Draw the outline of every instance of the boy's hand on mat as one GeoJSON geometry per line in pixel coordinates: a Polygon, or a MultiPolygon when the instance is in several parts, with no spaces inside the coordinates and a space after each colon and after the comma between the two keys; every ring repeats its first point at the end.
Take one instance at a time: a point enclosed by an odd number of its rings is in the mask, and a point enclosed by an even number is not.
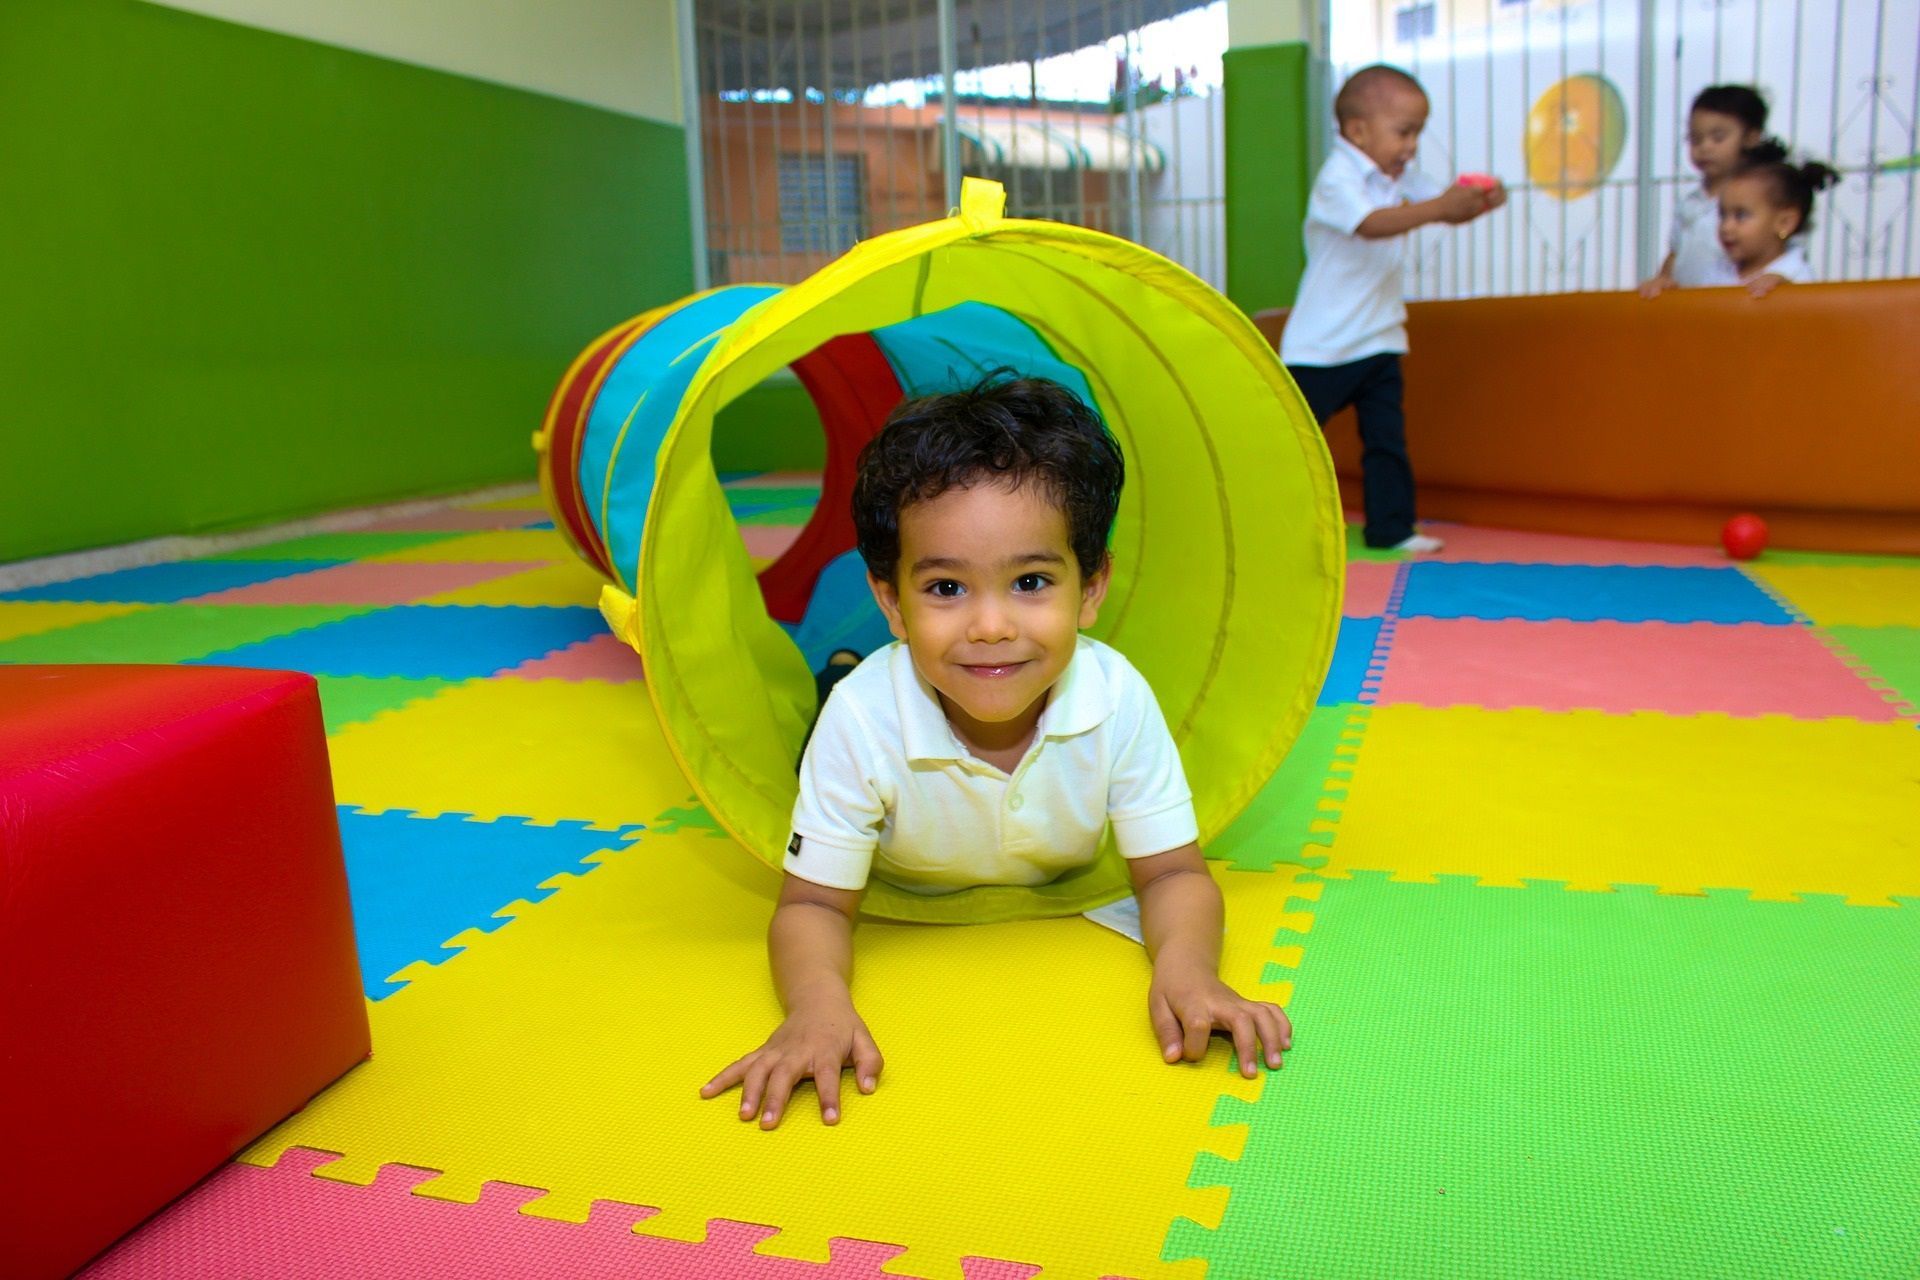
{"type": "Polygon", "coordinates": [[[841,1074],[844,1067],[853,1066],[860,1093],[872,1094],[883,1066],[883,1058],[865,1024],[850,1003],[836,1009],[794,1009],[762,1047],[730,1064],[699,1091],[703,1098],[714,1098],[738,1085],[741,1089],[740,1119],[752,1120],[757,1113],[762,1130],[776,1128],[799,1082],[813,1078],[824,1124],[839,1122],[841,1074]]]}
{"type": "Polygon", "coordinates": [[[1156,971],[1149,993],[1149,1015],[1166,1062],[1201,1061],[1216,1030],[1231,1036],[1242,1076],[1253,1078],[1263,1057],[1270,1069],[1282,1066],[1282,1053],[1291,1047],[1291,1021],[1277,1005],[1245,999],[1216,976],[1199,968],[1164,974],[1156,971]]]}

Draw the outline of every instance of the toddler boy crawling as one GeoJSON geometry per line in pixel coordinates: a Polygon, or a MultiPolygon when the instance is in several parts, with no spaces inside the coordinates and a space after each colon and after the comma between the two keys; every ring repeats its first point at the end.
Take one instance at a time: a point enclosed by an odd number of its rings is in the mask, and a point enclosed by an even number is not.
{"type": "Polygon", "coordinates": [[[1215,1031],[1230,1035],[1243,1075],[1279,1065],[1292,1029],[1278,1006],[1241,997],[1218,978],[1224,906],[1200,854],[1190,792],[1164,718],[1145,679],[1114,649],[1079,633],[1094,624],[1109,584],[1108,538],[1125,475],[1121,452],[1097,414],[1061,384],[995,376],[969,390],[904,403],[860,456],[853,504],[858,543],[873,594],[897,640],[850,669],[825,701],[804,755],[782,890],[768,933],[772,975],[786,1018],[761,1047],[730,1064],[700,1090],[708,1099],[740,1086],[740,1118],[775,1128],[800,1080],[813,1078],[825,1124],[839,1121],[841,1072],[850,1065],[862,1094],[876,1089],[883,1057],[851,998],[853,922],[870,875],[911,892],[937,894],[985,884],[1038,885],[1097,859],[1108,827],[1131,875],[1152,970],[1147,1016],[1166,1062],[1199,1061],[1215,1031]]]}

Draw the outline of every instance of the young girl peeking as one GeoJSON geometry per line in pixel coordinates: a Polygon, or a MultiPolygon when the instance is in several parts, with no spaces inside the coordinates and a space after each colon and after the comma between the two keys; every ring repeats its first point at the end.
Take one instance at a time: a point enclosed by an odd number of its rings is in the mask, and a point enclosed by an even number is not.
{"type": "Polygon", "coordinates": [[[1653,298],[1674,287],[1733,286],[1741,280],[1720,242],[1718,201],[1722,186],[1733,173],[1745,165],[1785,161],[1786,146],[1765,134],[1769,107],[1756,89],[1742,85],[1715,85],[1702,90],[1692,102],[1687,129],[1689,159],[1701,176],[1701,184],[1685,192],[1678,201],[1670,231],[1670,251],[1656,276],[1640,285],[1641,297],[1653,298]]]}
{"type": "Polygon", "coordinates": [[[1815,194],[1838,181],[1838,174],[1827,165],[1810,161],[1797,166],[1777,161],[1744,166],[1725,179],[1719,195],[1718,242],[1734,268],[1738,281],[1756,298],[1765,296],[1782,282],[1810,282],[1813,272],[1803,252],[1792,240],[1808,229],[1815,194]]]}

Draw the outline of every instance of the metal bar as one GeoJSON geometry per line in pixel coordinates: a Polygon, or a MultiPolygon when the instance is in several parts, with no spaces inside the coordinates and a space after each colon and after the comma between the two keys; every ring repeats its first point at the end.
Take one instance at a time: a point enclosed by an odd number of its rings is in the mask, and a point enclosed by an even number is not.
{"type": "MultiPolygon", "coordinates": [[[[1902,275],[1914,275],[1913,252],[1915,223],[1920,220],[1920,208],[1916,208],[1916,177],[1920,177],[1920,166],[1909,166],[1906,176],[1907,213],[1903,252],[1902,275]]],[[[1909,156],[1920,155],[1920,45],[1917,45],[1912,73],[1910,79],[1914,86],[1909,118],[1909,134],[1907,149],[1909,156]]]]}
{"type": "Polygon", "coordinates": [[[729,261],[736,237],[731,186],[731,150],[725,111],[721,96],[725,81],[720,42],[708,29],[706,37],[712,72],[708,89],[715,102],[710,121],[712,136],[704,145],[715,154],[717,161],[720,217],[716,225],[710,225],[708,253],[710,275],[730,275],[730,272],[712,272],[714,256],[712,241],[717,231],[721,246],[719,261],[729,261]]]}
{"type": "Polygon", "coordinates": [[[1129,27],[1124,38],[1124,46],[1127,50],[1127,71],[1125,91],[1126,115],[1130,137],[1127,174],[1128,209],[1127,213],[1128,239],[1139,245],[1143,241],[1142,210],[1141,165],[1144,140],[1138,106],[1138,99],[1142,81],[1139,66],[1139,19],[1141,15],[1139,0],[1133,0],[1128,12],[1129,27]]]}
{"type": "Polygon", "coordinates": [[[696,291],[709,287],[711,271],[708,256],[704,155],[700,105],[697,41],[692,0],[676,0],[675,15],[683,121],[692,257],[692,276],[696,291]]]}
{"type": "Polygon", "coordinates": [[[772,127],[772,143],[774,154],[774,221],[771,256],[778,254],[779,271],[770,273],[763,270],[758,274],[784,274],[786,250],[785,228],[787,211],[782,197],[780,176],[784,158],[782,131],[782,104],[779,100],[780,74],[775,52],[776,44],[772,3],[765,7],[765,51],[767,60],[768,102],[772,127]]]}
{"type": "MultiPolygon", "coordinates": [[[[764,233],[760,202],[763,177],[757,161],[756,135],[758,131],[758,109],[756,88],[749,53],[748,38],[743,36],[738,42],[741,67],[741,78],[745,96],[740,108],[744,124],[747,177],[748,225],[744,232],[747,246],[756,257],[761,252],[758,241],[764,233]]],[[[775,178],[777,183],[777,154],[775,160],[775,178]]],[[[737,244],[742,237],[737,236],[733,238],[737,244]]],[[[729,203],[729,217],[734,212],[729,203]]],[[[729,281],[733,277],[729,268],[729,281]]]]}
{"type": "MultiPolygon", "coordinates": [[[[1844,59],[1844,46],[1836,38],[1834,53],[1834,64],[1831,76],[1830,139],[1827,156],[1838,159],[1840,121],[1841,65],[1844,59]]],[[[1833,236],[1831,222],[1829,222],[1823,250],[1822,277],[1829,279],[1834,278],[1831,273],[1833,236]]],[[[1834,29],[1837,33],[1845,30],[1844,16],[1845,0],[1837,0],[1834,29]]],[[[1843,245],[1841,271],[1846,272],[1845,251],[1843,245]]]]}
{"type": "Polygon", "coordinates": [[[956,27],[955,0],[936,0],[943,98],[942,113],[942,162],[945,199],[948,211],[957,211],[959,204],[960,176],[959,144],[955,106],[956,80],[956,27]]]}
{"type": "MultiPolygon", "coordinates": [[[[1880,107],[1886,10],[1885,0],[1877,0],[1868,120],[1867,163],[1865,177],[1866,190],[1863,220],[1866,240],[1863,246],[1863,273],[1871,273],[1873,239],[1875,234],[1874,203],[1879,154],[1878,150],[1880,107]]],[[[1889,226],[1887,258],[1883,264],[1882,275],[1890,268],[1891,230],[1889,226]]],[[[1839,158],[1836,152],[1827,159],[1837,166],[1839,158]]]]}
{"type": "Polygon", "coordinates": [[[830,15],[827,8],[829,0],[821,0],[821,39],[820,62],[822,85],[822,136],[826,231],[823,241],[827,254],[838,255],[846,246],[841,246],[838,188],[838,157],[836,141],[834,79],[832,65],[832,40],[830,15]]]}
{"type": "Polygon", "coordinates": [[[1658,221],[1658,189],[1654,179],[1654,138],[1651,126],[1656,108],[1656,13],[1658,0],[1639,0],[1639,16],[1636,103],[1636,279],[1641,280],[1652,278],[1664,258],[1660,248],[1658,221]]]}
{"type": "MultiPolygon", "coordinates": [[[[1568,237],[1568,207],[1569,199],[1567,166],[1570,158],[1568,131],[1562,127],[1560,146],[1560,182],[1558,218],[1558,292],[1567,292],[1567,264],[1570,253],[1568,237]]],[[[1567,7],[1561,6],[1560,11],[1558,78],[1556,84],[1560,88],[1563,112],[1568,72],[1568,46],[1567,7]]]]}

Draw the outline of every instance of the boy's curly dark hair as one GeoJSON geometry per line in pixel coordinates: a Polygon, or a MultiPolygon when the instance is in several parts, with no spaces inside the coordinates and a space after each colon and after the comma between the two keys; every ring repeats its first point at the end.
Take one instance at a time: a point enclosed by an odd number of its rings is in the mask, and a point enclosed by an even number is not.
{"type": "Polygon", "coordinates": [[[899,518],[902,509],[987,479],[1013,488],[1035,483],[1066,515],[1072,547],[1083,577],[1090,577],[1106,563],[1108,539],[1124,481],[1124,464],[1119,447],[1097,412],[1061,384],[1000,368],[967,390],[903,402],[859,455],[852,505],[858,549],[869,571],[879,579],[894,582],[900,553],[899,518]]]}

